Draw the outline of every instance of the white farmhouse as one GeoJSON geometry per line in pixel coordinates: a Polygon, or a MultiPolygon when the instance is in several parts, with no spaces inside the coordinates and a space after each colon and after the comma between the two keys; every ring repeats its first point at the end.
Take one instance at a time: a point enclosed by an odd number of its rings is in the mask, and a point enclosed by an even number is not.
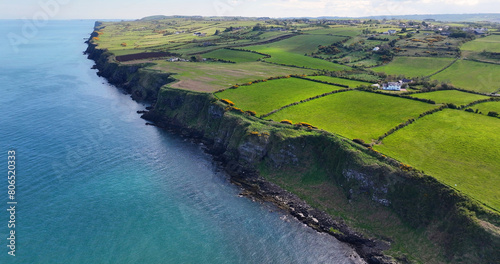
{"type": "Polygon", "coordinates": [[[383,90],[398,91],[402,90],[401,89],[402,84],[399,82],[387,82],[389,83],[384,83],[382,87],[383,90]]]}

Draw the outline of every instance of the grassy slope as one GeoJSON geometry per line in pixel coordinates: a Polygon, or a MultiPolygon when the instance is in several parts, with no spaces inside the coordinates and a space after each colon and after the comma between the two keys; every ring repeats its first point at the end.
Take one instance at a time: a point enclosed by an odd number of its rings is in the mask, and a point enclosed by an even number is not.
{"type": "Polygon", "coordinates": [[[265,114],[288,104],[317,95],[339,89],[337,87],[330,85],[294,78],[288,78],[253,84],[249,86],[242,86],[236,89],[229,89],[217,94],[218,97],[228,99],[234,102],[236,106],[244,110],[251,110],[256,111],[258,115],[265,114]]]}
{"type": "Polygon", "coordinates": [[[485,50],[489,52],[493,52],[500,53],[500,35],[493,35],[482,38],[479,38],[475,40],[466,43],[462,45],[461,49],[466,51],[470,51],[481,52],[485,50]]]}
{"type": "Polygon", "coordinates": [[[445,90],[443,91],[437,91],[425,93],[413,94],[411,95],[412,97],[430,99],[438,103],[452,103],[458,106],[468,104],[474,101],[489,98],[486,96],[474,94],[453,90],[445,90]]]}
{"type": "Polygon", "coordinates": [[[396,57],[393,61],[386,65],[377,67],[371,69],[377,72],[384,72],[391,75],[397,75],[402,74],[408,77],[414,77],[427,76],[434,73],[450,64],[454,60],[451,58],[441,58],[419,57],[396,57]]]}
{"type": "Polygon", "coordinates": [[[391,238],[391,249],[385,252],[393,256],[403,256],[417,263],[446,263],[442,248],[432,242],[426,234],[417,229],[413,228],[402,222],[400,218],[393,212],[386,207],[380,205],[374,206],[372,201],[368,199],[347,199],[343,189],[327,178],[329,176],[317,170],[314,174],[304,174],[298,169],[293,170],[284,168],[279,171],[265,170],[261,171],[261,175],[265,177],[269,180],[278,184],[285,189],[297,194],[309,204],[324,211],[333,216],[342,219],[350,226],[362,231],[370,236],[376,237],[382,239],[391,238]],[[314,176],[313,180],[309,179],[314,176]],[[321,183],[317,182],[323,180],[321,183]]]}
{"type": "Polygon", "coordinates": [[[364,92],[356,91],[350,91],[331,95],[287,108],[268,117],[268,119],[272,119],[278,121],[284,119],[288,119],[294,122],[306,122],[330,132],[344,136],[351,139],[356,138],[361,138],[368,142],[372,139],[376,139],[392,128],[405,121],[411,118],[415,118],[420,114],[437,106],[411,100],[364,92]]]}
{"type": "Polygon", "coordinates": [[[486,93],[490,93],[496,91],[500,88],[500,75],[498,74],[500,71],[500,65],[496,65],[471,61],[459,60],[450,67],[442,72],[432,77],[432,79],[443,81],[449,81],[456,86],[464,89],[486,93]]]}
{"type": "Polygon", "coordinates": [[[354,88],[358,87],[362,85],[371,85],[371,83],[364,82],[353,80],[346,79],[333,77],[327,76],[307,76],[306,78],[310,79],[323,81],[332,83],[337,84],[346,85],[350,87],[348,88],[354,88]]]}
{"type": "Polygon", "coordinates": [[[210,58],[221,59],[238,63],[245,62],[257,61],[258,59],[262,57],[261,55],[249,52],[231,50],[227,49],[220,49],[201,55],[205,58],[210,58]]]}
{"type": "Polygon", "coordinates": [[[156,61],[157,65],[152,68],[166,72],[178,73],[179,74],[172,76],[180,81],[171,85],[172,87],[205,92],[212,92],[229,87],[236,84],[240,84],[260,79],[265,79],[271,77],[292,74],[312,74],[311,70],[287,67],[279,66],[261,62],[251,62],[234,64],[226,63],[203,63],[181,62],[172,62],[156,61]]]}
{"type": "Polygon", "coordinates": [[[500,211],[500,177],[499,173],[500,167],[500,120],[494,118],[456,110],[449,109],[424,117],[413,124],[384,139],[382,145],[374,148],[392,157],[396,157],[403,162],[422,170],[443,182],[500,211]]]}

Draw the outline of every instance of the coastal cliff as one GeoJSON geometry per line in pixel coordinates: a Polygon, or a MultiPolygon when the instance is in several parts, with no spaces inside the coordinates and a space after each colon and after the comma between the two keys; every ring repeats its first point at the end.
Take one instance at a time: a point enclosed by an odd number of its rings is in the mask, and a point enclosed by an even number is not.
{"type": "Polygon", "coordinates": [[[144,65],[124,66],[113,60],[113,56],[90,42],[86,53],[95,63],[100,75],[106,78],[110,83],[123,88],[136,100],[145,100],[153,103],[153,109],[142,116],[159,126],[175,130],[184,135],[205,143],[209,151],[231,176],[232,181],[245,189],[247,194],[262,200],[273,202],[316,230],[328,233],[343,241],[351,244],[368,263],[405,263],[415,261],[405,256],[388,257],[383,252],[391,248],[392,238],[379,235],[375,232],[348,226],[341,215],[336,215],[330,203],[346,204],[354,208],[348,212],[357,212],[369,209],[394,215],[401,224],[415,230],[443,249],[446,261],[457,263],[497,263],[500,259],[500,238],[495,228],[500,225],[500,217],[449,187],[440,183],[432,177],[406,167],[397,161],[351,141],[323,131],[265,121],[238,111],[219,101],[214,95],[170,88],[164,86],[173,80],[169,74],[146,70],[144,65]]]}

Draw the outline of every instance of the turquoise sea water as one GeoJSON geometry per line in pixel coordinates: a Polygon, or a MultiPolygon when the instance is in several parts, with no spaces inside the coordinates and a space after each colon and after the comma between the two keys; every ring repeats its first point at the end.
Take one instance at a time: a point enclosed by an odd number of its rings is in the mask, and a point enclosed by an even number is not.
{"type": "Polygon", "coordinates": [[[145,108],[100,78],[90,68],[94,64],[81,54],[87,48],[83,42],[93,29],[93,21],[52,21],[42,27],[15,51],[7,38],[9,32],[22,36],[23,21],[1,21],[0,26],[0,110],[0,169],[2,177],[0,183],[0,263],[283,263],[354,263],[347,256],[353,254],[353,250],[329,236],[315,232],[270,205],[262,204],[238,196],[240,190],[229,183],[227,177],[218,171],[208,155],[204,154],[201,147],[177,136],[147,125],[135,112],[145,108]],[[9,213],[8,209],[7,154],[9,150],[16,150],[16,257],[9,256],[7,245],[9,213]]]}

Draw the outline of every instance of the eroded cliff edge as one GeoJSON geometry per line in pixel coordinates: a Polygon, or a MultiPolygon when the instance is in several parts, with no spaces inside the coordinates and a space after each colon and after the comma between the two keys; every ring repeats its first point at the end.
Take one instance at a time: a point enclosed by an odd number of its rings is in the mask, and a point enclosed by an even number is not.
{"type": "Polygon", "coordinates": [[[391,247],[392,238],[379,236],[376,232],[350,228],[345,224],[341,216],[335,216],[325,198],[331,199],[333,203],[351,203],[355,206],[363,205],[370,209],[393,213],[399,221],[427,237],[443,250],[447,261],[455,263],[497,263],[500,259],[500,239],[497,228],[500,224],[500,217],[452,189],[417,171],[405,169],[396,161],[350,141],[326,132],[264,121],[249,115],[232,110],[212,95],[169,88],[164,85],[172,80],[169,74],[144,70],[143,65],[123,66],[114,61],[112,55],[90,43],[86,53],[95,61],[100,75],[129,92],[134,99],[151,101],[155,107],[143,116],[159,126],[174,129],[187,136],[203,141],[211,152],[230,174],[234,182],[241,185],[252,195],[264,200],[272,201],[315,229],[332,234],[340,240],[351,244],[364,259],[371,263],[411,262],[412,258],[401,256],[394,260],[384,255],[383,251],[391,247]],[[304,200],[316,206],[311,207],[304,200]],[[367,233],[376,239],[368,238],[367,233]]]}

